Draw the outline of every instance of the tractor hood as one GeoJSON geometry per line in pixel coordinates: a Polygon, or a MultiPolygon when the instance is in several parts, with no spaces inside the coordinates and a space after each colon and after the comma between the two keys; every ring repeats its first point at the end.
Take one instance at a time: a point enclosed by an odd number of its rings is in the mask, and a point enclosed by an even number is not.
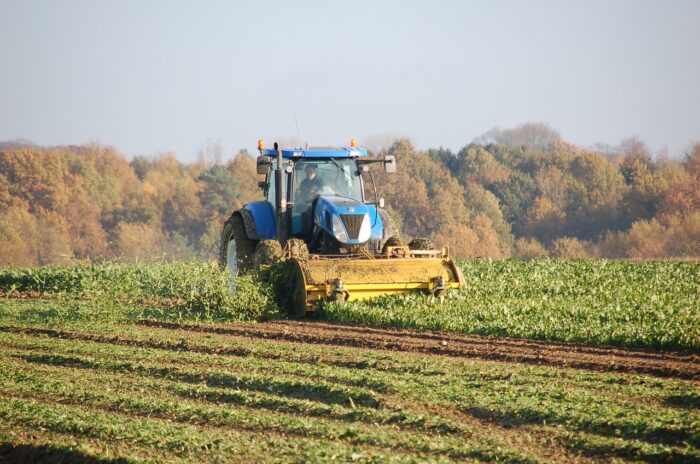
{"type": "Polygon", "coordinates": [[[376,208],[371,205],[367,205],[351,198],[331,195],[317,197],[314,213],[314,223],[333,237],[340,243],[346,245],[357,245],[366,243],[371,237],[373,227],[377,220],[376,208]]]}

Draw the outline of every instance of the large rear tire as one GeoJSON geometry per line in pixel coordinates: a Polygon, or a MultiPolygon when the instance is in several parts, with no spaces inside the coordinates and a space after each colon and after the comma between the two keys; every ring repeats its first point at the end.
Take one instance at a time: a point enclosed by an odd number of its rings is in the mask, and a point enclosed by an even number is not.
{"type": "Polygon", "coordinates": [[[219,253],[219,263],[222,268],[228,270],[229,274],[229,284],[232,290],[235,291],[237,277],[239,272],[248,270],[252,268],[252,259],[257,241],[249,238],[246,234],[243,220],[240,214],[234,213],[225,224],[223,230],[219,253]]]}
{"type": "Polygon", "coordinates": [[[415,238],[410,241],[408,245],[410,250],[420,250],[424,251],[435,250],[435,246],[431,240],[423,237],[418,237],[420,238],[415,238]]]}
{"type": "Polygon", "coordinates": [[[387,246],[396,246],[403,245],[400,238],[399,228],[396,227],[394,219],[387,209],[378,209],[378,213],[382,221],[384,228],[381,246],[382,252],[384,252],[387,246]]]}

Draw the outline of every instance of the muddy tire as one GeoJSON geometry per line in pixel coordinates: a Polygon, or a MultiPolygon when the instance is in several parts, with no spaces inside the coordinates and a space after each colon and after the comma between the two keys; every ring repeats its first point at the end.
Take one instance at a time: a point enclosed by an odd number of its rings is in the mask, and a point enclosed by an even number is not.
{"type": "MultiPolygon", "coordinates": [[[[394,237],[399,237],[399,231],[395,224],[395,222],[388,210],[384,209],[378,209],[378,213],[381,219],[384,228],[383,237],[384,243],[383,241],[382,246],[386,245],[386,241],[394,237]]],[[[396,246],[391,244],[388,246],[396,246]]]]}
{"type": "Polygon", "coordinates": [[[282,257],[282,248],[277,240],[260,240],[258,243],[253,254],[252,261],[254,267],[257,268],[264,265],[270,265],[279,262],[282,257]]]}
{"type": "Polygon", "coordinates": [[[307,298],[305,286],[305,281],[302,268],[302,264],[299,261],[292,259],[290,263],[293,267],[293,272],[290,284],[290,293],[291,297],[288,301],[288,313],[290,318],[302,318],[306,316],[307,302],[307,298]]]}
{"type": "Polygon", "coordinates": [[[287,241],[287,245],[286,245],[290,258],[307,259],[309,255],[308,245],[303,240],[296,238],[292,238],[287,241]]]}
{"type": "Polygon", "coordinates": [[[384,243],[382,249],[382,253],[386,253],[388,247],[399,246],[405,246],[405,244],[401,238],[397,235],[393,235],[389,237],[388,237],[386,241],[384,243]]]}
{"type": "Polygon", "coordinates": [[[246,234],[245,227],[242,217],[238,214],[234,213],[224,225],[219,253],[219,263],[222,269],[228,269],[230,276],[230,286],[234,290],[237,276],[239,272],[250,270],[253,266],[252,259],[255,249],[257,241],[249,238],[246,234]]]}
{"type": "Polygon", "coordinates": [[[420,250],[427,251],[436,249],[434,245],[429,239],[425,238],[413,238],[408,245],[410,250],[420,250]]]}

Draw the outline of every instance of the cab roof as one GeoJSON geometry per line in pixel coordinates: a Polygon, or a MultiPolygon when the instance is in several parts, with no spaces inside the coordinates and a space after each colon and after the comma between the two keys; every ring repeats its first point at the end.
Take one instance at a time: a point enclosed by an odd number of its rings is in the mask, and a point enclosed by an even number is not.
{"type": "MultiPolygon", "coordinates": [[[[280,149],[283,158],[354,158],[363,156],[367,156],[367,150],[363,148],[353,147],[310,147],[305,149],[292,147],[280,149]]],[[[263,149],[260,154],[267,156],[276,156],[276,151],[273,149],[263,149]]]]}

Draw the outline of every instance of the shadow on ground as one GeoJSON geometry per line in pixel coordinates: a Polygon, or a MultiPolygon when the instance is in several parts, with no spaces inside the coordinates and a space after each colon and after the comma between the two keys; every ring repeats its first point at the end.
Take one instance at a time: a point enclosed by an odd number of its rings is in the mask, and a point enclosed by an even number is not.
{"type": "Polygon", "coordinates": [[[70,464],[126,464],[130,461],[122,458],[112,459],[103,459],[85,454],[79,451],[52,445],[38,445],[6,443],[0,443],[0,464],[21,463],[70,464]]]}

